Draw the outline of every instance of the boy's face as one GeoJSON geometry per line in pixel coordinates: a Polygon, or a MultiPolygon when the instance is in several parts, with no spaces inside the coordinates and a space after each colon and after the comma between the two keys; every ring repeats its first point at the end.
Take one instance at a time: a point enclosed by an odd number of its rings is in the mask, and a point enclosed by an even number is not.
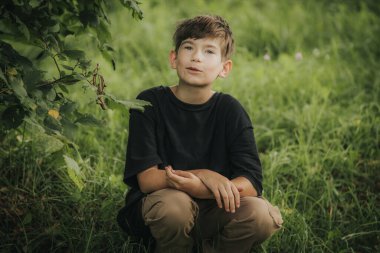
{"type": "Polygon", "coordinates": [[[226,77],[231,69],[232,65],[232,60],[224,60],[221,53],[221,41],[217,38],[212,38],[190,39],[190,38],[183,41],[180,46],[177,53],[173,50],[170,54],[170,60],[172,68],[177,70],[180,84],[185,84],[193,86],[199,86],[199,87],[211,85],[214,80],[219,76],[222,77],[226,77]]]}

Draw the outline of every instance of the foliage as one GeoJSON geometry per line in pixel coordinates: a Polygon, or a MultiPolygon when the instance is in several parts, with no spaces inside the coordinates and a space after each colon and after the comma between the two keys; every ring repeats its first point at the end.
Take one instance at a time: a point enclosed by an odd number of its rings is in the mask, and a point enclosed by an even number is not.
{"type": "MultiPolygon", "coordinates": [[[[295,1],[291,0],[263,1],[200,0],[166,1],[144,1],[144,21],[129,27],[134,18],[115,7],[108,17],[112,24],[110,28],[117,71],[81,38],[78,43],[94,61],[99,63],[109,85],[106,90],[125,99],[133,99],[141,90],[157,85],[172,85],[178,79],[167,63],[167,55],[172,46],[170,39],[177,20],[203,13],[220,14],[228,20],[234,32],[237,48],[233,58],[234,66],[229,78],[215,82],[214,89],[231,94],[240,101],[253,121],[256,139],[264,173],[264,196],[280,208],[285,222],[282,230],[252,252],[380,252],[380,197],[378,193],[380,189],[380,71],[380,21],[378,0],[295,1]]],[[[122,182],[128,130],[128,115],[120,110],[99,110],[92,105],[96,99],[86,100],[86,93],[71,93],[78,103],[78,108],[106,121],[106,126],[95,128],[78,128],[76,139],[83,160],[77,166],[57,151],[46,157],[40,142],[49,142],[53,151],[55,143],[45,133],[39,143],[32,142],[32,136],[23,131],[25,124],[9,134],[0,147],[0,166],[2,170],[0,183],[0,252],[147,252],[132,238],[126,237],[115,222],[116,212],[124,204],[123,195],[128,188],[122,182]],[[72,179],[79,178],[83,184],[81,192],[72,179]],[[73,169],[70,178],[68,167],[73,169]]],[[[43,70],[56,74],[55,63],[43,70]]]]}
{"type": "MultiPolygon", "coordinates": [[[[106,13],[108,1],[99,0],[93,1],[77,1],[73,0],[55,1],[4,0],[0,5],[0,98],[2,102],[0,106],[0,138],[4,139],[6,135],[18,128],[23,123],[34,127],[39,134],[34,135],[35,141],[39,141],[39,146],[45,146],[45,155],[57,151],[65,146],[76,149],[75,136],[79,125],[99,125],[103,123],[91,114],[83,113],[79,111],[77,102],[71,99],[74,90],[70,86],[79,85],[94,91],[94,100],[103,109],[119,107],[133,107],[140,108],[145,104],[134,101],[122,101],[105,92],[106,83],[99,71],[99,65],[93,66],[90,60],[86,57],[86,53],[78,43],[72,42],[69,38],[80,38],[80,36],[92,36],[104,58],[110,61],[115,69],[114,50],[109,43],[111,36],[109,29],[110,21],[106,13]],[[48,62],[55,67],[55,71],[48,65],[43,68],[43,61],[48,62]],[[54,144],[42,140],[54,138],[54,144]]],[[[142,13],[136,0],[121,0],[121,5],[132,11],[132,16],[137,19],[142,19],[142,13]]]]}

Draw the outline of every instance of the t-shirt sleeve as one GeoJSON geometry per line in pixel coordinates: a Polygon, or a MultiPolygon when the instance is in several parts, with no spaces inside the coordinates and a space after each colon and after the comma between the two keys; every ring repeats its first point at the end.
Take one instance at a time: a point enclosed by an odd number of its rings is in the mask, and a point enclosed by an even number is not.
{"type": "Polygon", "coordinates": [[[124,178],[125,183],[132,187],[138,187],[137,178],[137,174],[155,165],[162,163],[161,159],[157,152],[156,133],[156,121],[153,95],[146,91],[141,93],[137,97],[137,99],[144,100],[150,102],[153,106],[146,106],[144,111],[133,109],[130,110],[128,143],[127,148],[125,169],[124,178]]]}
{"type": "Polygon", "coordinates": [[[229,132],[227,140],[228,141],[229,163],[231,174],[231,179],[242,176],[248,179],[254,187],[260,196],[262,192],[262,170],[254,136],[253,127],[249,116],[237,100],[232,103],[227,126],[227,131],[229,132]]]}

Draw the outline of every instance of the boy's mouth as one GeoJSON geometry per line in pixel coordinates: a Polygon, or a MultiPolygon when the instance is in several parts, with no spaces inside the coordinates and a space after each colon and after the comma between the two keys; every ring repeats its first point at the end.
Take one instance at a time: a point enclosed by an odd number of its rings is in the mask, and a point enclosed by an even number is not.
{"type": "Polygon", "coordinates": [[[202,71],[194,67],[188,67],[187,69],[193,71],[200,72],[202,71]]]}

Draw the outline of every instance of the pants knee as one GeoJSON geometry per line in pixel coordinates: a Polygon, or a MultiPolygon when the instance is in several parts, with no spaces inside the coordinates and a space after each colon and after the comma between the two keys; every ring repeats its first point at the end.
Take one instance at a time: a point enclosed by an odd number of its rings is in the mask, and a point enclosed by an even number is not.
{"type": "Polygon", "coordinates": [[[196,216],[198,212],[198,208],[195,202],[185,193],[171,189],[165,189],[147,196],[143,205],[143,215],[146,225],[150,226],[152,234],[158,236],[165,234],[167,235],[175,233],[180,233],[185,232],[185,234],[189,234],[194,225],[196,216]]]}
{"type": "Polygon", "coordinates": [[[190,203],[189,204],[173,205],[162,203],[160,206],[160,214],[157,218],[162,220],[162,226],[169,230],[185,229],[189,233],[194,225],[195,220],[195,216],[194,209],[190,203]]]}
{"type": "Polygon", "coordinates": [[[231,221],[229,225],[234,227],[235,233],[239,233],[236,236],[252,237],[255,244],[261,243],[271,236],[271,235],[281,227],[282,223],[282,219],[279,210],[272,206],[270,203],[263,199],[254,197],[247,197],[243,199],[242,197],[240,210],[236,213],[236,217],[231,221]]]}

